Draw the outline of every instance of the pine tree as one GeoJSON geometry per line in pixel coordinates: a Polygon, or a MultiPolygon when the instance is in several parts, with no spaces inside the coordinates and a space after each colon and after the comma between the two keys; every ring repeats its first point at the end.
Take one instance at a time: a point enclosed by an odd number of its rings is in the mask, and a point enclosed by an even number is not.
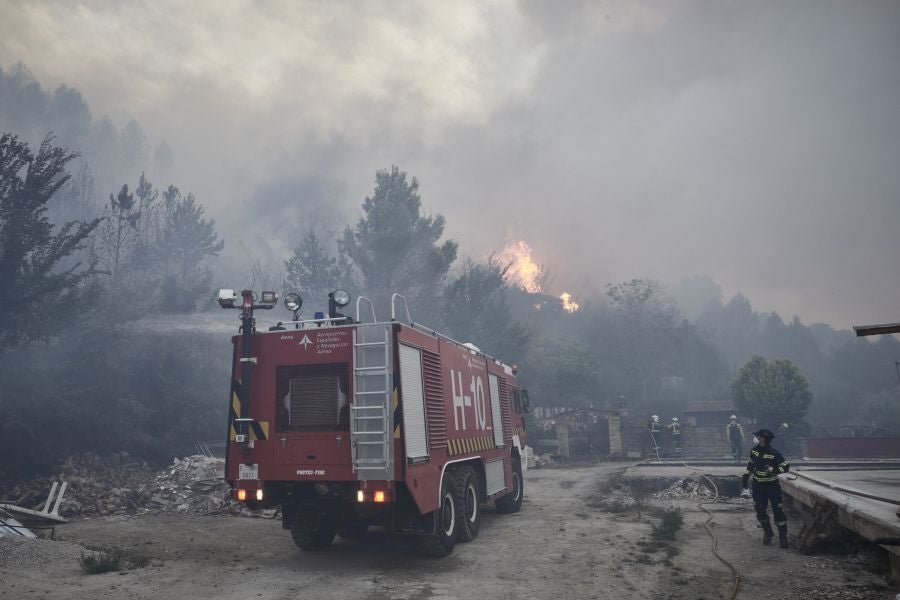
{"type": "Polygon", "coordinates": [[[211,274],[209,261],[224,249],[224,241],[219,240],[215,228],[215,219],[203,219],[204,210],[193,195],[182,196],[177,190],[170,187],[170,208],[167,212],[158,246],[160,257],[159,265],[163,272],[161,308],[164,312],[189,312],[195,309],[198,299],[211,294],[211,274]]]}
{"type": "Polygon", "coordinates": [[[444,216],[422,216],[417,179],[407,180],[407,174],[395,166],[388,170],[381,170],[376,173],[376,184],[373,196],[366,197],[362,206],[364,214],[354,229],[346,227],[340,245],[341,251],[360,276],[359,286],[362,292],[374,301],[377,310],[388,311],[392,292],[406,294],[412,309],[427,318],[435,316],[437,296],[450,266],[457,257],[457,242],[448,240],[440,243],[445,224],[444,216]]]}
{"type": "Polygon", "coordinates": [[[63,224],[56,233],[46,214],[48,201],[70,180],[65,167],[76,155],[52,145],[53,138],[47,135],[35,155],[16,135],[4,134],[0,138],[0,308],[0,349],[45,335],[49,327],[64,315],[68,318],[83,305],[80,285],[92,272],[91,267],[83,268],[79,262],[61,269],[61,261],[82,249],[91,232],[99,225],[99,219],[87,222],[71,221],[63,224]]]}
{"type": "Polygon", "coordinates": [[[328,292],[346,286],[346,268],[342,267],[338,259],[330,254],[314,230],[309,230],[298,245],[293,254],[285,263],[287,274],[285,280],[285,287],[290,291],[299,292],[308,306],[320,306],[326,299],[328,292]]]}

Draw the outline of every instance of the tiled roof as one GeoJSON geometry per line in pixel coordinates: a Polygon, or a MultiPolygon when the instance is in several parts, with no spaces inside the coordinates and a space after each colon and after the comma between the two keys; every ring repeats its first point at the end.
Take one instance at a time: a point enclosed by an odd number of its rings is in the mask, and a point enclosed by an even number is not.
{"type": "Polygon", "coordinates": [[[736,412],[736,408],[732,400],[724,400],[722,401],[709,401],[687,402],[683,411],[685,413],[699,413],[722,412],[736,412]]]}

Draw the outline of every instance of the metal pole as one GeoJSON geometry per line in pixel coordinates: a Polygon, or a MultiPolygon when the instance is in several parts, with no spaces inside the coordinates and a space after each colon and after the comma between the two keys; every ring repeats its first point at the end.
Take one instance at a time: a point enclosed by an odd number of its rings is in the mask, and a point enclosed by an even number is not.
{"type": "MultiPolygon", "coordinates": [[[[251,290],[242,290],[242,313],[241,317],[242,329],[241,394],[241,419],[249,418],[249,414],[252,365],[251,360],[251,351],[252,337],[255,327],[255,320],[253,316],[253,295],[251,290]]],[[[246,427],[245,423],[241,423],[241,428],[246,427]]]]}

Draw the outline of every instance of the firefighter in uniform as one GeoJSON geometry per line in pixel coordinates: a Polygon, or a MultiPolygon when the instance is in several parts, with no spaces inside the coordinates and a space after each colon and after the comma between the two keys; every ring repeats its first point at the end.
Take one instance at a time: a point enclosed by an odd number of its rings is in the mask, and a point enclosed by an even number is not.
{"type": "Polygon", "coordinates": [[[758,520],[764,530],[763,544],[768,545],[773,541],[774,535],[767,512],[768,504],[771,503],[775,524],[778,528],[780,548],[788,548],[787,528],[786,517],[783,509],[781,488],[777,476],[789,471],[790,465],[780,452],[770,445],[775,436],[769,429],[761,429],[753,433],[756,444],[751,451],[746,471],[742,479],[742,497],[749,497],[748,483],[751,476],[753,480],[752,496],[758,520]]]}
{"type": "Polygon", "coordinates": [[[670,431],[673,443],[673,448],[676,454],[680,455],[682,452],[681,436],[680,425],[677,417],[673,417],[671,423],[667,427],[670,431]]]}
{"type": "Polygon", "coordinates": [[[661,431],[660,426],[659,416],[654,414],[648,422],[647,426],[652,442],[652,450],[658,455],[660,450],[656,435],[661,431]]]}
{"type": "Polygon", "coordinates": [[[736,460],[739,458],[742,452],[744,441],[744,433],[741,425],[738,423],[736,415],[731,415],[729,424],[726,427],[726,436],[730,443],[732,456],[736,460]]]}

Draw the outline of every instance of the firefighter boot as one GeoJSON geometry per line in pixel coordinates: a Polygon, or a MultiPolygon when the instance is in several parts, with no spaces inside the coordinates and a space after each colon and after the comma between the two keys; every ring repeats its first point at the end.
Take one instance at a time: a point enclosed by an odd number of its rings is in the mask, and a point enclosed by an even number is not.
{"type": "Polygon", "coordinates": [[[770,545],[775,536],[770,523],[768,519],[760,522],[764,531],[763,542],[764,545],[770,545]]]}
{"type": "Polygon", "coordinates": [[[787,534],[787,525],[778,525],[779,541],[780,548],[787,549],[789,546],[787,534]]]}

